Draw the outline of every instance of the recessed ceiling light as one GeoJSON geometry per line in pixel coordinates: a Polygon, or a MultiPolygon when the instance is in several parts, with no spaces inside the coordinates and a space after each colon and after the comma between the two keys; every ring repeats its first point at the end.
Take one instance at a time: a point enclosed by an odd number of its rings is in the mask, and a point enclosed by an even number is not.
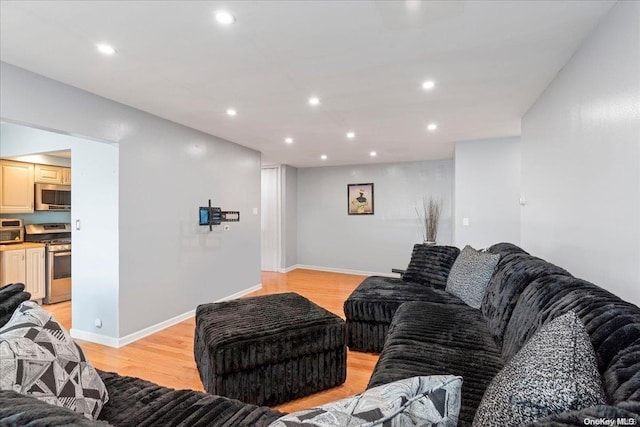
{"type": "Polygon", "coordinates": [[[218,23],[225,25],[229,25],[235,22],[235,18],[233,15],[226,11],[217,11],[215,14],[215,18],[218,23]]]}
{"type": "Polygon", "coordinates": [[[115,49],[111,46],[107,44],[98,44],[97,47],[98,51],[105,55],[112,55],[116,53],[115,49]]]}
{"type": "Polygon", "coordinates": [[[423,89],[428,90],[433,89],[435,85],[434,81],[428,80],[430,81],[427,81],[423,82],[422,87],[423,89]]]}
{"type": "Polygon", "coordinates": [[[319,105],[320,101],[319,98],[314,96],[315,97],[310,97],[308,101],[310,105],[319,105]]]}
{"type": "Polygon", "coordinates": [[[324,160],[328,159],[327,158],[327,155],[323,154],[322,156],[321,154],[321,159],[324,160]]]}
{"type": "Polygon", "coordinates": [[[286,139],[285,137],[285,142],[288,144],[292,144],[293,142],[293,138],[289,137],[287,137],[286,139]]]}
{"type": "Polygon", "coordinates": [[[347,138],[352,139],[356,138],[355,137],[355,132],[351,131],[346,134],[347,138]]]}
{"type": "Polygon", "coordinates": [[[373,157],[377,156],[377,153],[375,151],[371,151],[370,154],[371,157],[373,157]]]}
{"type": "Polygon", "coordinates": [[[438,127],[437,124],[433,123],[432,123],[428,125],[427,128],[430,131],[435,131],[437,128],[438,127]]]}
{"type": "Polygon", "coordinates": [[[229,109],[226,110],[227,115],[231,116],[235,116],[237,115],[237,111],[234,109],[229,108],[229,109]]]}

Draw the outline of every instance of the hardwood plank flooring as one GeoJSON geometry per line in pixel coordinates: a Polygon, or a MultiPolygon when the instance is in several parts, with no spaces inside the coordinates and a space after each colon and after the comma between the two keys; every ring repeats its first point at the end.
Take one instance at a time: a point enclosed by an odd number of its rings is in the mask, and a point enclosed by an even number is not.
{"type": "MultiPolygon", "coordinates": [[[[139,377],[164,386],[180,389],[204,390],[197,371],[193,354],[195,319],[191,318],[171,327],[118,349],[78,340],[88,358],[96,368],[125,375],[139,377]]],[[[263,272],[262,277],[263,288],[249,295],[253,296],[287,292],[296,292],[344,319],[343,303],[365,276],[361,276],[298,269],[287,273],[263,272]]],[[[349,351],[347,357],[347,378],[345,383],[340,386],[277,406],[279,410],[291,412],[319,405],[361,392],[365,389],[378,357],[377,355],[349,351]]],[[[71,302],[43,306],[53,313],[57,320],[67,328],[71,329],[71,302]]]]}

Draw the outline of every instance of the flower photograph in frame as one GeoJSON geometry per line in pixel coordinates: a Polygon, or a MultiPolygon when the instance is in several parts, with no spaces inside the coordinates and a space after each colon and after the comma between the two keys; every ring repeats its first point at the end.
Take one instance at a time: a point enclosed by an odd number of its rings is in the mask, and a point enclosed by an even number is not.
{"type": "Polygon", "coordinates": [[[347,184],[348,208],[348,215],[374,215],[374,183],[363,183],[361,184],[347,184]]]}

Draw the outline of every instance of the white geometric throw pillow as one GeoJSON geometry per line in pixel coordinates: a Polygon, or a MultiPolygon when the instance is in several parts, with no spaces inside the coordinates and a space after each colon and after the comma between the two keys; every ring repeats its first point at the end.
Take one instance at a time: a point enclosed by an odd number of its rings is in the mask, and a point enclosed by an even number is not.
{"type": "Polygon", "coordinates": [[[53,405],[66,407],[92,420],[97,418],[103,406],[108,400],[107,390],[98,373],[86,359],[82,350],[72,339],[67,331],[54,319],[52,315],[33,302],[28,301],[21,304],[15,311],[9,322],[0,329],[0,390],[11,390],[34,397],[53,405]]]}
{"type": "Polygon", "coordinates": [[[432,426],[453,427],[457,425],[460,406],[460,398],[462,378],[457,376],[442,375],[440,376],[420,376],[397,381],[370,389],[360,394],[313,408],[286,415],[273,422],[269,427],[334,427],[338,426],[359,427],[387,426],[391,427],[432,426]]]}

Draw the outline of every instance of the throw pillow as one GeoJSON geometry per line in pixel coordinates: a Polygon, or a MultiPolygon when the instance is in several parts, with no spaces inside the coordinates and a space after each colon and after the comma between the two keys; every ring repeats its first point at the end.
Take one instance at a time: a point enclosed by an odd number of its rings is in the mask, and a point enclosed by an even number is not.
{"type": "Polygon", "coordinates": [[[269,427],[318,427],[341,426],[359,427],[372,426],[449,426],[453,427],[457,425],[460,401],[462,377],[444,375],[442,376],[432,376],[414,377],[375,387],[357,395],[318,407],[286,415],[273,422],[269,427]]]}
{"type": "Polygon", "coordinates": [[[570,311],[541,327],[524,346],[493,379],[486,391],[478,408],[472,426],[492,427],[521,426],[540,418],[569,410],[578,410],[605,403],[600,376],[597,368],[595,352],[583,324],[574,312],[570,311]]]}
{"type": "Polygon", "coordinates": [[[483,300],[489,282],[494,272],[500,258],[500,255],[489,253],[482,253],[467,245],[454,262],[447,280],[446,291],[460,298],[468,305],[474,308],[479,309],[483,300]]]}
{"type": "Polygon", "coordinates": [[[413,249],[410,262],[405,272],[402,277],[402,281],[412,282],[444,289],[446,285],[447,279],[452,266],[457,257],[460,252],[458,248],[450,246],[433,246],[421,244],[416,244],[413,249]]]}
{"type": "Polygon", "coordinates": [[[50,404],[66,407],[91,419],[97,418],[103,406],[108,400],[108,394],[105,386],[95,369],[86,359],[82,350],[72,339],[67,331],[46,311],[33,302],[27,301],[19,306],[7,324],[0,329],[0,390],[12,390],[26,395],[30,395],[50,404]]]}

